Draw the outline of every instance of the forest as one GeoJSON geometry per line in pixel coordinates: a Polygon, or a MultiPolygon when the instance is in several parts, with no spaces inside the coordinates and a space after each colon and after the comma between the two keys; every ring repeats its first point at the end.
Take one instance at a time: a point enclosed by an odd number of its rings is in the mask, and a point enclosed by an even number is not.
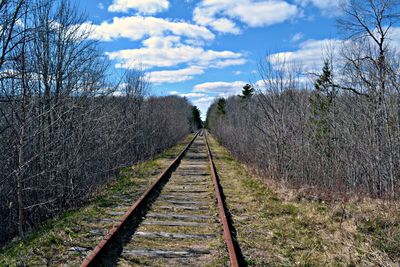
{"type": "Polygon", "coordinates": [[[151,96],[151,86],[144,72],[140,70],[130,70],[123,73],[117,78],[110,76],[109,65],[96,42],[88,38],[89,30],[80,26],[85,19],[70,1],[45,1],[1,0],[0,35],[1,39],[0,64],[0,205],[0,243],[8,240],[17,234],[22,236],[43,221],[69,209],[77,207],[89,200],[91,195],[117,174],[119,169],[150,158],[183,138],[192,130],[197,129],[200,118],[196,108],[185,99],[177,96],[151,96]],[[198,115],[194,121],[192,114],[198,115]]]}
{"type": "MultiPolygon", "coordinates": [[[[150,159],[179,142],[202,126],[199,109],[186,98],[176,95],[161,96],[151,92],[152,84],[145,70],[131,68],[116,74],[98,41],[90,37],[91,29],[85,25],[87,18],[79,12],[77,6],[68,0],[0,0],[0,222],[0,244],[5,244],[15,236],[24,237],[48,219],[81,206],[86,203],[109,182],[118,176],[119,169],[150,159]]],[[[236,159],[264,178],[268,178],[297,189],[306,188],[333,195],[361,195],[381,199],[399,200],[400,193],[400,53],[392,41],[395,36],[393,29],[400,19],[400,4],[396,1],[368,1],[350,0],[337,20],[338,29],[347,37],[338,50],[328,46],[324,52],[324,67],[317,71],[303,70],[301,64],[270,54],[258,63],[258,78],[243,86],[242,94],[216,98],[208,109],[204,126],[236,159]]],[[[203,67],[193,68],[201,74],[203,67]]]]}
{"type": "Polygon", "coordinates": [[[304,72],[301,65],[278,57],[266,56],[269,60],[260,62],[258,69],[259,80],[243,87],[242,95],[216,99],[208,111],[206,125],[222,144],[228,148],[236,158],[265,176],[298,188],[307,187],[334,194],[360,194],[381,198],[398,198],[400,191],[400,60],[397,47],[391,43],[393,37],[392,26],[398,22],[400,7],[396,1],[352,1],[346,6],[344,15],[338,19],[338,27],[348,37],[337,52],[327,44],[323,69],[318,72],[304,72]]]}

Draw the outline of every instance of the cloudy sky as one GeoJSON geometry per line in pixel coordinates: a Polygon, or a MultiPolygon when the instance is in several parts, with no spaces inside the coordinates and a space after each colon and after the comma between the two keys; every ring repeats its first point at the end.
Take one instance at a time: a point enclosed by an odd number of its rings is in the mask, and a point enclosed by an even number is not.
{"type": "Polygon", "coordinates": [[[257,79],[257,65],[260,60],[265,60],[265,54],[280,55],[299,62],[310,68],[320,68],[321,60],[321,51],[328,41],[335,43],[340,42],[335,17],[340,13],[339,0],[179,0],[112,0],[94,1],[90,0],[80,2],[81,8],[85,10],[89,19],[86,24],[93,28],[92,38],[100,41],[106,55],[112,62],[117,71],[140,66],[148,73],[153,84],[152,89],[153,94],[175,94],[188,97],[193,103],[199,107],[204,115],[209,105],[215,97],[239,93],[243,84],[257,79]]]}

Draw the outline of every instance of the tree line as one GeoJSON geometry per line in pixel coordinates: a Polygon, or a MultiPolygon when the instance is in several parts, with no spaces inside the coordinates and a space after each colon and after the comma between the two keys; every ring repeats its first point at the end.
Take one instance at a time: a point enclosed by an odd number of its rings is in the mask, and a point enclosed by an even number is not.
{"type": "Polygon", "coordinates": [[[80,26],[86,19],[69,0],[0,0],[0,204],[0,244],[17,234],[21,236],[44,220],[68,209],[76,207],[88,199],[91,193],[108,181],[121,168],[149,158],[174,144],[199,126],[194,114],[196,109],[185,99],[177,96],[157,97],[149,95],[150,86],[146,74],[139,70],[130,70],[116,78],[110,71],[109,65],[97,43],[89,39],[90,29],[80,26]]]}
{"type": "Polygon", "coordinates": [[[394,28],[400,17],[400,8],[399,1],[385,0],[350,0],[344,5],[343,14],[338,20],[338,25],[347,38],[339,50],[334,52],[327,49],[324,66],[320,73],[307,73],[308,82],[304,81],[305,74],[300,64],[275,57],[261,63],[259,67],[260,80],[252,85],[246,85],[241,96],[233,96],[227,99],[219,98],[212,104],[207,113],[207,126],[214,134],[233,154],[237,158],[265,175],[296,186],[310,186],[332,192],[355,192],[367,194],[376,197],[400,197],[400,65],[399,54],[392,42],[394,28]]]}

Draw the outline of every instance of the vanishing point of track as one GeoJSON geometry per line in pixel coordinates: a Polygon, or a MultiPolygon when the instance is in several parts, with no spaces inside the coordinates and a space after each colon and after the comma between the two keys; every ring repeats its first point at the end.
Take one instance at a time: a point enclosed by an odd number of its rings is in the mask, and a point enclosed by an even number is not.
{"type": "Polygon", "coordinates": [[[92,266],[135,266],[139,265],[166,266],[204,266],[214,262],[215,258],[221,257],[221,241],[223,246],[222,253],[229,257],[231,266],[239,266],[237,252],[234,245],[229,222],[226,213],[215,167],[205,131],[199,131],[183,150],[159,176],[156,180],[126,212],[119,223],[111,229],[104,238],[84,260],[81,267],[92,266]],[[217,211],[219,215],[219,220],[213,216],[217,211]]]}

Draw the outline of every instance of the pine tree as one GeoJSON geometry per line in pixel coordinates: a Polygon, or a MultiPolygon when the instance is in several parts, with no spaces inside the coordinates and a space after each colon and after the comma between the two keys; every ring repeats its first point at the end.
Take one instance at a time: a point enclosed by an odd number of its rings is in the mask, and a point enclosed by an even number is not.
{"type": "Polygon", "coordinates": [[[192,116],[191,121],[193,126],[196,130],[202,127],[202,123],[200,114],[201,114],[200,110],[195,106],[193,106],[192,109],[192,116]]]}
{"type": "Polygon", "coordinates": [[[315,90],[310,98],[311,110],[311,121],[315,126],[315,133],[316,143],[324,152],[329,158],[332,153],[332,148],[335,137],[334,129],[335,127],[335,98],[337,94],[337,90],[332,85],[332,73],[330,67],[329,62],[325,60],[322,73],[316,81],[315,84],[315,90]]]}
{"type": "Polygon", "coordinates": [[[242,93],[243,94],[239,96],[243,99],[247,99],[251,97],[254,93],[255,90],[254,89],[250,84],[245,84],[247,85],[243,86],[242,93]]]}

